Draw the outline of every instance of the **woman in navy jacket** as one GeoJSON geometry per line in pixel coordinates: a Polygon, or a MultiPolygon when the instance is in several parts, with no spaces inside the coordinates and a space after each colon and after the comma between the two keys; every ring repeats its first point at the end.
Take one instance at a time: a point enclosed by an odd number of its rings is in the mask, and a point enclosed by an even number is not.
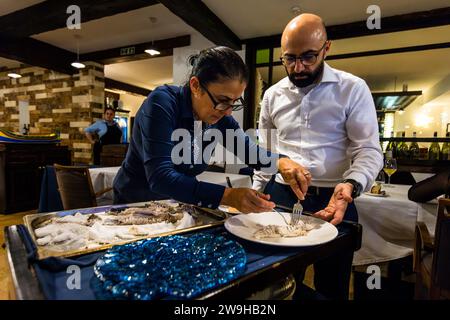
{"type": "Polygon", "coordinates": [[[115,203],[128,203],[171,198],[182,202],[215,209],[220,204],[232,206],[243,212],[260,212],[269,211],[275,206],[270,197],[249,188],[227,188],[223,186],[196,180],[195,176],[206,170],[212,152],[218,141],[216,137],[220,134],[223,145],[251,167],[273,173],[280,172],[301,200],[303,199],[310,181],[305,179],[305,169],[285,156],[275,154],[258,147],[242,130],[231,115],[233,110],[238,110],[244,107],[242,96],[248,80],[248,71],[243,61],[232,49],[225,47],[215,47],[201,51],[198,55],[190,57],[190,62],[193,68],[187,84],[181,87],[167,85],[156,88],[143,103],[136,115],[129,149],[125,160],[114,181],[115,203]],[[230,147],[231,138],[227,140],[227,132],[230,128],[235,135],[234,147],[230,147]]]}

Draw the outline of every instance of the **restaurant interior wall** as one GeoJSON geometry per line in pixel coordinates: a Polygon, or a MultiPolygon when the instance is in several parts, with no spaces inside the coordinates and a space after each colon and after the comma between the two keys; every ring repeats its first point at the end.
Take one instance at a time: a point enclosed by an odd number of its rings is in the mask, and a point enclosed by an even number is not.
{"type": "MultiPolygon", "coordinates": [[[[393,112],[389,110],[377,112],[380,123],[380,136],[390,137],[390,132],[386,132],[387,117],[393,115],[392,129],[397,136],[401,131],[405,131],[407,137],[412,137],[413,132],[417,132],[417,137],[430,138],[436,130],[439,137],[444,137],[450,121],[450,66],[449,62],[450,48],[448,48],[448,33],[450,26],[437,27],[390,33],[382,35],[351,38],[332,41],[331,49],[327,63],[332,67],[349,72],[365,80],[372,92],[401,92],[405,86],[408,91],[422,90],[423,94],[401,112],[393,112]],[[382,50],[400,46],[423,45],[433,45],[437,43],[441,45],[434,48],[423,50],[407,50],[394,53],[381,54],[382,50]],[[365,54],[352,56],[356,52],[365,54]]],[[[255,50],[255,60],[254,69],[255,74],[254,89],[254,116],[253,123],[258,121],[261,98],[266,89],[286,76],[286,72],[279,59],[281,52],[280,47],[259,45],[255,50]]],[[[427,147],[430,143],[423,143],[423,147],[427,147]]]]}
{"type": "MultiPolygon", "coordinates": [[[[173,85],[184,85],[188,79],[192,67],[187,63],[190,56],[197,53],[201,50],[215,46],[214,44],[198,33],[191,33],[191,42],[190,46],[174,48],[173,53],[173,85]]],[[[238,164],[238,160],[231,155],[227,150],[221,152],[217,149],[223,147],[219,146],[216,149],[215,155],[219,155],[223,154],[224,158],[213,157],[210,162],[219,165],[223,165],[225,159],[229,159],[234,158],[233,163],[235,164],[226,165],[227,172],[236,173],[243,167],[246,165],[238,164]]],[[[233,113],[233,116],[242,128],[243,126],[243,109],[233,113]]],[[[242,50],[236,52],[241,56],[241,57],[245,62],[245,46],[242,50]]]]}
{"type": "MultiPolygon", "coordinates": [[[[132,118],[134,118],[137,112],[141,106],[146,97],[140,95],[127,93],[123,92],[125,93],[120,93],[120,100],[122,101],[123,105],[122,109],[130,111],[128,115],[128,137],[131,138],[132,131],[131,124],[132,118]]],[[[130,141],[128,138],[128,142],[130,141]]]]}
{"type": "Polygon", "coordinates": [[[103,65],[93,62],[86,62],[86,68],[72,75],[58,73],[44,68],[24,66],[10,70],[6,69],[0,70],[0,127],[17,133],[22,133],[22,128],[19,128],[19,101],[27,101],[30,118],[29,134],[38,134],[59,133],[62,140],[60,144],[69,146],[72,151],[72,163],[92,163],[92,145],[87,142],[83,130],[96,120],[102,118],[104,101],[104,72],[103,65]],[[18,79],[11,79],[6,75],[11,71],[18,73],[23,76],[18,79]]]}

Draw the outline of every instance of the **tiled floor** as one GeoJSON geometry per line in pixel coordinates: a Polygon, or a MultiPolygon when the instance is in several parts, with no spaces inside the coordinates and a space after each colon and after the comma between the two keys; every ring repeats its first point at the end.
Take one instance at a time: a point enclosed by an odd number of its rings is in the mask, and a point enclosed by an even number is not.
{"type": "Polygon", "coordinates": [[[11,290],[11,285],[10,272],[7,263],[6,251],[4,245],[4,228],[7,226],[23,223],[23,216],[30,214],[36,213],[36,210],[31,211],[6,215],[0,215],[0,270],[0,300],[10,299],[11,295],[10,288],[11,290]]]}

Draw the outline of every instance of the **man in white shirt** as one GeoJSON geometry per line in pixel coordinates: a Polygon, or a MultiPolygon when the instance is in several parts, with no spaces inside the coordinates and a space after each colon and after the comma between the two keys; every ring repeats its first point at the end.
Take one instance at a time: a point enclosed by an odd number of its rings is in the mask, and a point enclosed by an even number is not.
{"type": "MultiPolygon", "coordinates": [[[[330,48],[331,42],[327,40],[326,30],[321,18],[312,14],[302,14],[290,21],[283,32],[281,41],[282,61],[288,76],[269,88],[264,94],[259,121],[259,137],[261,145],[276,152],[286,155],[304,167],[303,174],[299,182],[310,180],[312,185],[308,188],[303,182],[302,195],[296,196],[278,174],[274,180],[258,171],[254,177],[254,188],[271,195],[271,200],[277,204],[291,207],[300,199],[305,210],[315,212],[315,216],[337,225],[344,219],[357,221],[357,212],[352,200],[363,191],[369,189],[382,167],[383,159],[379,141],[376,111],[370,91],[364,80],[345,72],[331,68],[324,61],[330,48]]],[[[346,254],[340,253],[315,264],[315,285],[318,292],[330,298],[347,299],[353,249],[346,254]]]]}

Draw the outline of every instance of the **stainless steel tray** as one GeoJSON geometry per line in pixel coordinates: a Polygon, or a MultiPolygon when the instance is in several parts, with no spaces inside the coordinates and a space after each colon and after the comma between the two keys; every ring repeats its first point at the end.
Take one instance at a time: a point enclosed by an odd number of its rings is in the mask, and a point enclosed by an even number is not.
{"type": "Polygon", "coordinates": [[[67,257],[76,256],[108,249],[114,246],[151,238],[184,233],[207,228],[223,224],[225,219],[228,217],[228,214],[219,210],[213,210],[192,206],[193,209],[191,215],[194,219],[195,225],[187,228],[175,230],[168,232],[148,235],[134,238],[130,240],[122,240],[109,244],[104,244],[89,248],[83,248],[74,250],[62,251],[51,250],[51,249],[37,244],[35,232],[35,226],[49,219],[79,212],[83,214],[90,214],[107,210],[111,208],[120,207],[144,207],[149,202],[143,202],[141,203],[129,204],[125,206],[110,206],[63,211],[43,214],[32,214],[24,217],[24,223],[37,249],[37,259],[43,259],[49,257],[67,257]]]}

